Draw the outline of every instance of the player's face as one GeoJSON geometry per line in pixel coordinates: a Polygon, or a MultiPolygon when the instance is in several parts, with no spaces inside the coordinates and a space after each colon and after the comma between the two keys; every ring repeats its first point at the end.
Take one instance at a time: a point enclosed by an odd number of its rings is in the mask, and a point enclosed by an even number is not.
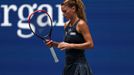
{"type": "Polygon", "coordinates": [[[64,16],[68,19],[70,19],[74,14],[75,13],[73,8],[63,5],[62,4],[61,9],[62,11],[64,16]]]}

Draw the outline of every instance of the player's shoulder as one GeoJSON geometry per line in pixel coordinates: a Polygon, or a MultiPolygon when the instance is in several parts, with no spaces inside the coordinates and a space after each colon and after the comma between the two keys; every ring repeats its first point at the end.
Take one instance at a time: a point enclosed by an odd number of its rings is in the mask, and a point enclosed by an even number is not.
{"type": "Polygon", "coordinates": [[[80,20],[78,23],[76,28],[79,33],[80,33],[84,30],[88,29],[88,25],[87,25],[86,21],[85,21],[81,19],[80,20]]]}
{"type": "Polygon", "coordinates": [[[80,21],[78,23],[78,27],[82,27],[87,25],[87,24],[84,20],[80,19],[80,21]]]}

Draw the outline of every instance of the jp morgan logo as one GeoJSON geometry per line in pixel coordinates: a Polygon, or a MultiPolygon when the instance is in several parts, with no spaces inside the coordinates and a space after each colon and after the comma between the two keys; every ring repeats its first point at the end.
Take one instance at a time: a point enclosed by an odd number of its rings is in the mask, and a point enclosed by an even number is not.
{"type": "MultiPolygon", "coordinates": [[[[64,18],[62,14],[60,5],[58,4],[56,4],[56,5],[52,7],[52,5],[48,4],[42,4],[38,5],[36,3],[32,4],[23,4],[18,7],[17,5],[11,4],[12,5],[5,4],[1,4],[0,6],[0,10],[2,10],[2,12],[0,12],[0,15],[4,16],[2,18],[2,23],[0,20],[0,27],[13,27],[13,25],[17,25],[18,28],[16,32],[17,32],[17,36],[21,38],[29,38],[33,36],[32,32],[26,33],[22,32],[25,30],[28,30],[29,32],[30,29],[27,22],[26,21],[28,20],[28,13],[29,14],[36,10],[43,10],[45,8],[53,20],[53,25],[56,26],[63,26],[64,24],[64,18]],[[57,19],[55,20],[54,21],[54,16],[52,15],[56,15],[57,19]],[[17,18],[11,19],[10,18],[15,16],[16,16],[17,16],[17,18]],[[54,9],[55,9],[58,11],[56,12],[57,14],[54,13],[54,9]],[[28,11],[27,13],[24,11],[26,10],[28,11]],[[17,21],[12,21],[15,20],[17,21]],[[26,16],[25,14],[26,14],[27,14],[26,16]],[[13,15],[14,14],[16,15],[13,15]],[[14,23],[15,22],[17,23],[14,23]]],[[[45,24],[49,23],[46,21],[47,22],[42,22],[45,24]]]]}

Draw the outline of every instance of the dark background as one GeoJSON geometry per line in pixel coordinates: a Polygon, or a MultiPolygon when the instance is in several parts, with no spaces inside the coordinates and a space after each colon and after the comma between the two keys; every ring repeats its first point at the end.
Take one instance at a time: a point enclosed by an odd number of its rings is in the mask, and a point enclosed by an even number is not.
{"type": "MultiPolygon", "coordinates": [[[[85,4],[88,22],[92,35],[94,42],[95,48],[86,50],[86,56],[89,63],[92,68],[94,75],[134,75],[134,1],[132,0],[83,0],[85,4]]],[[[61,75],[64,64],[64,52],[60,51],[59,49],[55,49],[60,60],[60,62],[56,64],[53,61],[53,59],[50,53],[48,48],[43,44],[43,42],[35,37],[30,38],[26,39],[18,37],[17,34],[18,26],[17,28],[18,17],[17,12],[10,12],[10,21],[12,22],[12,26],[10,27],[2,27],[1,24],[3,21],[3,15],[4,13],[2,8],[0,7],[0,75],[61,75]]],[[[31,4],[36,3],[39,5],[44,3],[45,4],[49,4],[53,6],[56,4],[60,4],[63,0],[0,0],[0,6],[2,5],[9,5],[13,4],[17,5],[18,9],[21,5],[26,4],[31,4]]],[[[55,27],[54,29],[53,40],[58,41],[62,41],[63,39],[64,32],[63,27],[55,27]]],[[[57,15],[54,16],[55,20],[56,20],[57,15]]],[[[58,10],[54,9],[54,13],[58,10]]]]}

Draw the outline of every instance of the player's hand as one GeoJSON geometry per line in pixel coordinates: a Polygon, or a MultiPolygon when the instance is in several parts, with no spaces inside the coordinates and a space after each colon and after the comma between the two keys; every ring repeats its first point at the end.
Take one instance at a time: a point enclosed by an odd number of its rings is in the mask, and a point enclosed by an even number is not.
{"type": "Polygon", "coordinates": [[[68,49],[72,48],[72,44],[66,43],[67,42],[62,42],[58,44],[58,48],[60,48],[62,50],[68,49]]]}
{"type": "Polygon", "coordinates": [[[47,40],[43,42],[49,47],[51,47],[53,45],[53,41],[51,40],[47,40]]]}

